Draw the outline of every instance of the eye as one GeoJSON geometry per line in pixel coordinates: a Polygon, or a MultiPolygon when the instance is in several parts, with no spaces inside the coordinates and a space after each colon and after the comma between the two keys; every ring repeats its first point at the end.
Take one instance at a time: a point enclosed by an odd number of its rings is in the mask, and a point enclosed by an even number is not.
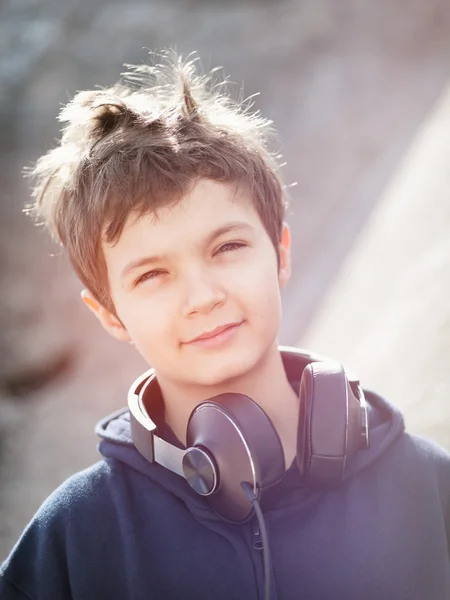
{"type": "Polygon", "coordinates": [[[217,253],[231,252],[237,250],[246,246],[247,245],[241,242],[230,242],[223,245],[218,249],[217,253]]]}
{"type": "Polygon", "coordinates": [[[147,272],[137,278],[134,284],[136,286],[146,281],[147,280],[152,280],[165,273],[165,271],[159,270],[153,270],[148,272],[147,272]]]}

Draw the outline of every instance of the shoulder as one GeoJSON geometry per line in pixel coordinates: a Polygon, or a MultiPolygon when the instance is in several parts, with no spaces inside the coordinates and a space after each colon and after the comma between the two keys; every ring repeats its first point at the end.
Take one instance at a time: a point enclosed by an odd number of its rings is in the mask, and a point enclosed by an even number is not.
{"type": "Polygon", "coordinates": [[[57,531],[60,522],[65,526],[65,522],[70,520],[79,509],[90,505],[102,496],[109,486],[116,466],[109,461],[102,460],[88,468],[76,473],[68,478],[51,493],[42,503],[22,533],[21,540],[25,538],[43,534],[44,531],[57,531]]]}
{"type": "Polygon", "coordinates": [[[66,516],[69,517],[79,508],[93,503],[100,496],[104,495],[105,490],[109,487],[111,479],[114,477],[115,465],[110,462],[102,460],[88,468],[74,474],[67,479],[50,494],[42,504],[34,516],[33,521],[40,524],[48,524],[56,518],[60,519],[66,516]]]}
{"type": "Polygon", "coordinates": [[[114,462],[102,460],[94,465],[69,477],[44,501],[26,527],[10,554],[0,568],[0,580],[3,586],[12,586],[27,597],[40,597],[47,585],[52,591],[53,597],[70,598],[69,585],[67,579],[67,566],[73,558],[73,540],[83,531],[82,537],[87,541],[84,532],[90,530],[103,510],[108,510],[107,505],[108,489],[117,467],[114,462]]]}
{"type": "Polygon", "coordinates": [[[405,432],[403,436],[402,442],[405,449],[411,456],[413,458],[430,466],[433,465],[436,469],[441,469],[445,472],[450,473],[450,453],[440,445],[430,439],[417,435],[405,432]]]}
{"type": "Polygon", "coordinates": [[[450,504],[450,453],[436,442],[418,435],[405,432],[396,442],[389,459],[397,463],[396,471],[399,476],[403,470],[406,477],[414,479],[418,486],[426,484],[434,487],[441,497],[447,499],[450,504]]]}

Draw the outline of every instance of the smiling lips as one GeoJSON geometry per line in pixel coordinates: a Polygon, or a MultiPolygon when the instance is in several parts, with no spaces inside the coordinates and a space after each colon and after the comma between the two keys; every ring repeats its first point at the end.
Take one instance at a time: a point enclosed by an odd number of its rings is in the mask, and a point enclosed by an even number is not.
{"type": "Polygon", "coordinates": [[[229,338],[236,329],[240,326],[242,322],[234,322],[236,323],[231,323],[217,327],[213,330],[205,333],[191,340],[187,343],[191,344],[210,345],[215,343],[219,343],[229,338]]]}

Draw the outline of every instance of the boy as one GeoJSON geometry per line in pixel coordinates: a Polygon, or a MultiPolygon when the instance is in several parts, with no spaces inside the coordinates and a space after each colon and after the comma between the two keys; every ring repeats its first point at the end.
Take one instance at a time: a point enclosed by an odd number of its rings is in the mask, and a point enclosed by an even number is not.
{"type": "Polygon", "coordinates": [[[35,211],[53,229],[85,287],[81,298],[115,339],[132,342],[153,369],[131,387],[128,409],[106,418],[98,427],[104,460],[65,481],[42,505],[0,570],[0,599],[241,599],[265,598],[320,600],[450,598],[450,456],[438,446],[405,433],[401,414],[378,395],[363,391],[333,363],[312,362],[306,355],[278,347],[277,338],[281,317],[280,290],[290,278],[289,231],[283,221],[285,206],[283,188],[266,145],[268,122],[236,105],[195,72],[194,65],[166,55],[162,66],[135,68],[122,83],[106,90],[79,93],[60,115],[66,124],[61,144],[38,161],[35,211]],[[342,444],[343,453],[316,452],[314,445],[342,444]],[[344,415],[343,429],[334,421],[344,415]]]}

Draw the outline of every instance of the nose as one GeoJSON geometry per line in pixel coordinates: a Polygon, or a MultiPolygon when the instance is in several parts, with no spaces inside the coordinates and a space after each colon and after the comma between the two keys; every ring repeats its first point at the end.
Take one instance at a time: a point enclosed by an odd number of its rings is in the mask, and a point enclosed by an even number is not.
{"type": "Polygon", "coordinates": [[[183,312],[184,316],[188,316],[192,314],[199,313],[205,314],[212,310],[214,307],[219,306],[224,303],[226,299],[226,294],[213,275],[205,269],[198,268],[186,275],[184,284],[185,288],[184,293],[183,312]]]}

